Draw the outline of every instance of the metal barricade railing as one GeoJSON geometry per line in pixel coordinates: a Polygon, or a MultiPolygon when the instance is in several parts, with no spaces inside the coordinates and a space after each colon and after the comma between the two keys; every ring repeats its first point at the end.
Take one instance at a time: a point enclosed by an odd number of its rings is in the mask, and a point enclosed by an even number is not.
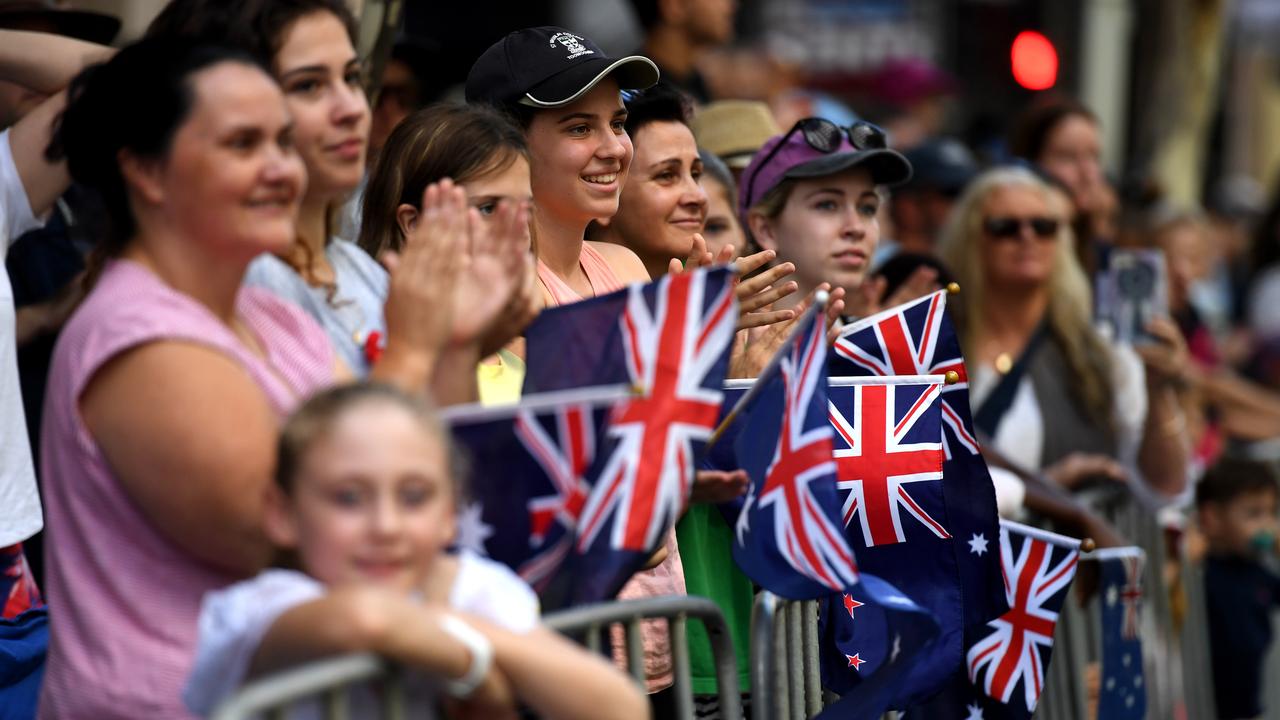
{"type": "Polygon", "coordinates": [[[376,680],[380,681],[380,717],[386,720],[403,720],[406,716],[405,694],[398,670],[394,665],[371,654],[357,654],[319,661],[268,676],[248,684],[213,712],[212,720],[242,720],[264,717],[270,720],[283,719],[291,706],[302,701],[315,700],[320,703],[321,715],[325,720],[346,720],[351,717],[350,692],[354,686],[376,680]]]}
{"type": "Polygon", "coordinates": [[[750,660],[753,695],[753,717],[757,720],[803,720],[820,713],[826,703],[821,685],[819,661],[818,601],[786,601],[766,591],[757,594],[752,615],[750,660]]]}
{"type": "Polygon", "coordinates": [[[726,623],[717,605],[709,599],[695,596],[670,596],[610,602],[568,609],[544,616],[543,620],[546,625],[581,642],[593,652],[606,653],[611,649],[610,627],[620,624],[625,626],[625,640],[628,669],[639,684],[644,687],[643,647],[640,626],[643,620],[667,619],[672,656],[676,707],[679,717],[692,720],[694,713],[689,652],[687,641],[687,621],[692,618],[701,621],[708,635],[715,662],[721,718],[728,720],[741,720],[742,714],[735,654],[726,623]]]}

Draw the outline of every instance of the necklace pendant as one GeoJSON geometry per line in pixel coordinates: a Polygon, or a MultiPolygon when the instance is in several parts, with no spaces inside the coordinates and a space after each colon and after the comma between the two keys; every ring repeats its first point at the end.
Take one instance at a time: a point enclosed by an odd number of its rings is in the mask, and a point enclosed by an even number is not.
{"type": "Polygon", "coordinates": [[[1013,364],[1011,356],[1008,353],[1002,352],[995,357],[995,368],[998,373],[1002,375],[1006,375],[1011,371],[1013,364]]]}

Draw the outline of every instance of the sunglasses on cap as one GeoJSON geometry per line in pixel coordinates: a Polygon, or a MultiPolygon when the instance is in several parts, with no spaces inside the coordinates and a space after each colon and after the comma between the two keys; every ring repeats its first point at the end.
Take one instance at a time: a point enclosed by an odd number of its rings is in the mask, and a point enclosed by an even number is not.
{"type": "Polygon", "coordinates": [[[1048,217],[1019,218],[1015,217],[992,217],[984,220],[983,229],[994,238],[1002,240],[1013,240],[1020,237],[1024,228],[1029,227],[1036,238],[1043,240],[1050,240],[1056,238],[1060,225],[1060,220],[1048,217]]]}
{"type": "Polygon", "coordinates": [[[858,151],[888,148],[885,132],[877,126],[867,121],[859,121],[847,127],[842,127],[827,119],[809,116],[796,122],[755,168],[747,183],[747,198],[754,198],[754,184],[762,169],[785,147],[792,136],[799,132],[809,147],[816,151],[829,154],[839,149],[841,145],[841,134],[846,135],[854,149],[858,151]]]}

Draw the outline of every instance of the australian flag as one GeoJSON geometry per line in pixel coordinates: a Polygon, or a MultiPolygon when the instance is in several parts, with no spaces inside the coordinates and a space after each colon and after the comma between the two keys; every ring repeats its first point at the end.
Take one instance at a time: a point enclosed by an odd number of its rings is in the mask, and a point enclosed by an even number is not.
{"type": "MultiPolygon", "coordinates": [[[[602,465],[598,454],[613,411],[631,398],[628,386],[615,386],[556,392],[524,397],[518,405],[496,408],[457,406],[442,411],[455,440],[470,464],[468,493],[459,514],[458,545],[508,565],[546,598],[554,585],[560,595],[573,584],[574,570],[584,570],[571,562],[578,520],[602,465]]],[[[564,601],[550,597],[552,607],[564,601]]]]}
{"type": "Polygon", "coordinates": [[[600,451],[602,465],[578,518],[574,551],[594,572],[580,574],[571,601],[581,603],[613,597],[638,566],[657,549],[686,505],[699,456],[719,417],[729,353],[737,317],[731,270],[724,266],[666,276],[650,284],[637,284],[608,295],[544,311],[526,332],[527,354],[526,393],[619,383],[631,384],[636,394],[613,412],[600,451]]]}
{"type": "MultiPolygon", "coordinates": [[[[893,705],[900,708],[939,689],[961,664],[963,633],[960,590],[947,515],[942,496],[943,450],[941,435],[941,376],[880,378],[832,378],[828,390],[828,416],[835,433],[836,474],[844,531],[862,570],[883,578],[937,618],[940,635],[927,656],[917,660],[893,705]]],[[[824,615],[840,656],[865,657],[865,644],[876,640],[869,623],[858,623],[841,597],[828,602],[824,615]]],[[[823,669],[826,686],[842,695],[857,686],[863,674],[854,666],[828,662],[823,669]]]]}
{"type": "MultiPolygon", "coordinates": [[[[993,483],[975,437],[970,409],[967,376],[956,332],[945,311],[946,291],[938,291],[912,302],[885,311],[846,326],[833,348],[829,371],[832,376],[872,376],[954,374],[953,383],[942,387],[941,413],[945,459],[941,489],[948,533],[963,594],[961,608],[964,627],[980,625],[1004,613],[1008,607],[1003,589],[999,554],[993,551],[1000,528],[993,483]]],[[[943,634],[947,634],[945,618],[943,634]]]]}
{"type": "Polygon", "coordinates": [[[826,343],[824,318],[812,307],[798,324],[776,362],[772,362],[757,380],[734,444],[738,464],[751,478],[750,489],[734,524],[735,540],[732,550],[736,563],[757,583],[777,595],[792,599],[810,599],[845,590],[858,581],[854,557],[843,535],[837,494],[832,429],[826,417],[826,343]]]}
{"type": "Polygon", "coordinates": [[[965,675],[952,689],[930,703],[929,707],[911,710],[910,718],[981,720],[1029,720],[1033,715],[1047,676],[1057,621],[1078,565],[1079,541],[1007,521],[1002,521],[1000,540],[1009,610],[1000,617],[988,623],[984,632],[971,633],[973,638],[966,650],[965,675]]]}
{"type": "Polygon", "coordinates": [[[1095,555],[1100,564],[1102,591],[1101,599],[1102,675],[1097,717],[1101,720],[1138,719],[1146,717],[1146,692],[1140,631],[1141,627],[1142,579],[1145,555],[1141,549],[1134,547],[1098,549],[1095,555]]]}

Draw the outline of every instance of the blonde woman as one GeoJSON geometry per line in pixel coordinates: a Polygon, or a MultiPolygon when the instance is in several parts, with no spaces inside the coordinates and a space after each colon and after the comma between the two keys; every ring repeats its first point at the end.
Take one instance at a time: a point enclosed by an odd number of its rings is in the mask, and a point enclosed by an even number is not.
{"type": "Polygon", "coordinates": [[[1160,318],[1148,328],[1159,342],[1135,349],[1110,344],[1092,328],[1090,284],[1075,257],[1068,196],[1024,168],[997,168],[977,177],[957,203],[942,237],[941,255],[964,290],[953,302],[969,367],[976,425],[991,437],[995,450],[1026,470],[1039,471],[1068,489],[1095,478],[1119,480],[1134,467],[1147,487],[1168,497],[1182,492],[1187,480],[1188,442],[1174,383],[1186,359],[1186,348],[1173,322],[1160,318]]]}

